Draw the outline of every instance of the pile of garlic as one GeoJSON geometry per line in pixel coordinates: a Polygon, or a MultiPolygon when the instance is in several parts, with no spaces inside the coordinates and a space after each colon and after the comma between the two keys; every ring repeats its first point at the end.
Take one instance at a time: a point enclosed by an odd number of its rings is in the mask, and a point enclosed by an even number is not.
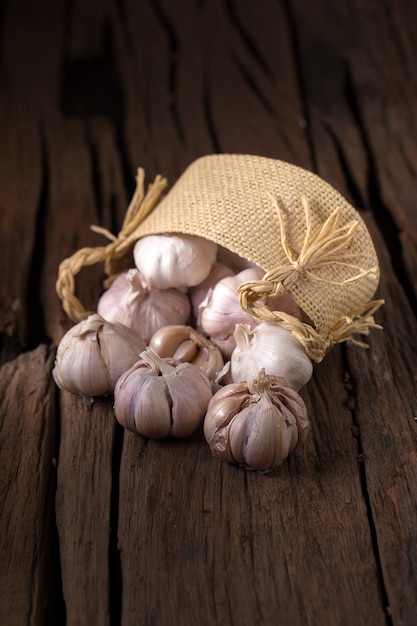
{"type": "MultiPolygon", "coordinates": [[[[213,455],[230,463],[261,471],[273,470],[304,440],[309,427],[305,405],[298,392],[310,379],[313,369],[312,362],[292,333],[277,324],[259,321],[243,310],[239,303],[238,288],[244,281],[260,280],[265,273],[262,269],[208,240],[195,236],[179,234],[145,236],[137,241],[133,251],[133,267],[115,277],[99,299],[96,312],[71,328],[63,337],[57,350],[53,376],[57,385],[91,403],[96,396],[113,394],[115,417],[124,428],[151,438],[188,437],[203,425],[204,434],[213,455]]],[[[302,311],[287,293],[266,301],[271,309],[283,311],[302,320],[302,311]]]]}

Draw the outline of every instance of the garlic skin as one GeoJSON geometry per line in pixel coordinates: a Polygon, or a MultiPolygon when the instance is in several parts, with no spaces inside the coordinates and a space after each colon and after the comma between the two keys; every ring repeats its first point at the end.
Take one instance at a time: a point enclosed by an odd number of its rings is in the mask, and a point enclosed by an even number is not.
{"type": "Polygon", "coordinates": [[[57,386],[74,394],[82,396],[86,400],[91,402],[94,397],[112,393],[116,382],[122,373],[131,367],[138,359],[140,354],[146,347],[145,341],[133,330],[118,322],[110,323],[98,314],[93,314],[83,321],[72,327],[63,337],[58,345],[54,367],[52,374],[57,386]]]}
{"type": "Polygon", "coordinates": [[[220,349],[224,358],[229,359],[235,345],[233,334],[237,323],[244,323],[252,327],[259,322],[241,308],[239,301],[238,288],[241,283],[254,280],[260,280],[264,274],[263,270],[256,268],[249,268],[233,276],[226,277],[218,282],[213,289],[209,290],[207,297],[200,306],[198,325],[220,349]]]}
{"type": "Polygon", "coordinates": [[[160,358],[152,348],[148,347],[140,356],[139,360],[117,380],[114,392],[114,409],[117,421],[126,429],[152,439],[161,439],[169,437],[182,438],[190,436],[201,423],[212,395],[211,385],[206,376],[193,365],[187,362],[183,363],[169,358],[160,358]]]}
{"type": "Polygon", "coordinates": [[[204,373],[212,383],[218,374],[223,369],[224,362],[220,351],[212,342],[190,326],[182,325],[171,325],[162,328],[155,332],[148,345],[155,350],[160,357],[165,358],[169,357],[183,362],[187,362],[191,363],[204,373]]]}
{"type": "Polygon", "coordinates": [[[208,275],[212,266],[216,259],[217,244],[201,237],[183,234],[168,234],[166,235],[148,235],[138,240],[134,246],[133,253],[135,265],[144,276],[151,287],[159,289],[176,288],[185,291],[190,287],[200,284],[208,275]]]}
{"type": "Polygon", "coordinates": [[[252,329],[247,325],[237,324],[234,334],[236,345],[230,359],[230,374],[232,382],[237,382],[250,379],[257,374],[261,368],[265,369],[267,374],[281,377],[285,379],[289,385],[297,391],[309,381],[313,372],[313,365],[311,360],[306,354],[304,349],[292,332],[272,322],[262,322],[252,329]]]}
{"type": "Polygon", "coordinates": [[[122,323],[138,332],[147,344],[155,332],[166,325],[183,324],[188,321],[191,313],[191,304],[188,295],[174,288],[162,290],[151,288],[138,269],[133,268],[118,275],[107,290],[100,298],[97,305],[97,312],[109,321],[117,321],[122,323]]]}
{"type": "Polygon", "coordinates": [[[234,275],[235,271],[227,265],[216,260],[212,266],[209,274],[204,281],[195,286],[190,288],[188,294],[191,301],[192,311],[195,318],[198,319],[199,315],[199,308],[201,304],[206,298],[210,289],[212,289],[221,279],[234,275]]]}
{"type": "Polygon", "coordinates": [[[297,446],[304,441],[309,431],[310,424],[305,404],[301,396],[280,377],[268,376],[262,368],[257,376],[248,382],[232,383],[218,390],[210,401],[204,422],[204,434],[213,455],[229,463],[264,472],[272,470],[279,466],[297,446]]]}

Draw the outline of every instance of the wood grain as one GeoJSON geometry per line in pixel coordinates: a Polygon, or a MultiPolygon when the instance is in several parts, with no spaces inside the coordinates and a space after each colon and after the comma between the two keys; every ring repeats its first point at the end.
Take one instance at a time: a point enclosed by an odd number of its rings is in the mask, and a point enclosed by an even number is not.
{"type": "Polygon", "coordinates": [[[56,512],[60,546],[63,592],[66,609],[66,624],[80,626],[93,623],[102,626],[110,625],[110,591],[109,553],[112,480],[112,456],[115,421],[107,400],[99,400],[89,407],[80,399],[64,391],[61,395],[61,443],[59,451],[58,477],[56,499],[56,512]]]}
{"type": "MultiPolygon", "coordinates": [[[[417,609],[416,557],[417,471],[415,321],[417,252],[415,199],[416,8],[404,0],[336,2],[296,0],[256,3],[245,0],[177,0],[80,2],[18,0],[0,5],[0,333],[0,542],[3,567],[0,576],[0,626],[96,625],[102,626],[273,625],[414,626],[417,609]],[[373,237],[381,264],[381,283],[377,295],[387,301],[376,317],[385,330],[370,332],[368,351],[349,345],[335,346],[303,391],[313,428],[304,446],[271,475],[244,471],[213,458],[200,431],[187,441],[150,441],[123,431],[115,422],[111,398],[99,399],[89,408],[66,392],[57,393],[50,375],[55,347],[69,325],[54,288],[59,262],[81,247],[107,243],[88,228],[96,223],[117,234],[133,190],[136,167],[145,167],[147,183],[161,173],[172,185],[188,164],[201,155],[219,151],[254,153],[290,161],[320,174],[358,207],[373,237]]],[[[86,307],[94,308],[102,287],[103,269],[98,266],[83,270],[77,278],[77,292],[86,307]]]]}
{"type": "Polygon", "coordinates": [[[33,350],[4,365],[0,371],[0,447],[1,469],[0,496],[0,550],[2,565],[0,572],[0,587],[2,591],[0,598],[0,621],[8,626],[33,625],[48,623],[55,613],[54,596],[60,597],[59,582],[54,575],[54,493],[56,481],[55,390],[50,374],[53,355],[44,344],[33,350]]]}

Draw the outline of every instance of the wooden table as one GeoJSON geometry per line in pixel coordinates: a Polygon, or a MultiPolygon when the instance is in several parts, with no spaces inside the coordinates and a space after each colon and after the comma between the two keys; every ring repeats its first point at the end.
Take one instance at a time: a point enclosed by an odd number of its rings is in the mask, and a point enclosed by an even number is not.
{"type": "MultiPolygon", "coordinates": [[[[121,1],[8,0],[0,5],[0,330],[2,334],[0,381],[0,626],[65,624],[69,626],[306,625],[411,626],[417,623],[417,414],[416,397],[417,207],[417,4],[403,0],[309,1],[305,0],[121,1]],[[89,410],[75,397],[57,390],[51,376],[56,346],[69,324],[54,289],[59,262],[84,245],[103,245],[103,237],[88,230],[93,223],[118,232],[134,187],[136,167],[144,167],[148,183],[161,173],[172,185],[188,164],[199,156],[219,152],[247,153],[282,159],[318,173],[354,204],[370,229],[380,259],[381,281],[377,296],[386,300],[376,319],[385,329],[370,332],[368,350],[340,343],[326,357],[302,392],[312,423],[311,437],[277,470],[269,475],[245,471],[214,459],[201,434],[179,442],[147,441],[116,426],[110,398],[98,400],[89,410]]],[[[102,284],[102,266],[80,272],[76,290],[83,302],[94,309],[102,284]]]]}

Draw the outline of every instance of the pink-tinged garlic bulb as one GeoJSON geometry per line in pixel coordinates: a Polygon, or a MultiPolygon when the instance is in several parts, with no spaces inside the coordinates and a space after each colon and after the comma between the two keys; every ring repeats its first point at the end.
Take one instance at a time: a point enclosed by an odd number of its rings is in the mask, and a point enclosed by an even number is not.
{"type": "Polygon", "coordinates": [[[55,381],[59,388],[64,389],[76,395],[80,395],[88,402],[92,402],[94,397],[112,393],[116,382],[122,373],[131,367],[138,359],[140,354],[146,347],[145,341],[133,330],[118,322],[108,322],[97,314],[93,314],[83,321],[72,327],[63,337],[58,345],[54,368],[52,373],[55,381]]]}
{"type": "Polygon", "coordinates": [[[200,304],[206,299],[209,289],[211,289],[221,280],[226,277],[233,276],[236,272],[231,268],[223,263],[216,261],[212,267],[209,274],[204,281],[195,286],[190,288],[188,294],[191,301],[192,311],[196,320],[198,320],[200,304]]]}
{"type": "Polygon", "coordinates": [[[187,437],[194,433],[203,420],[212,392],[210,381],[198,368],[187,362],[183,363],[174,359],[160,358],[152,348],[148,347],[140,356],[140,360],[118,379],[114,392],[115,401],[114,408],[116,418],[121,425],[129,430],[150,438],[159,439],[170,437],[181,438],[187,437]]]}
{"type": "Polygon", "coordinates": [[[278,467],[299,444],[306,438],[310,425],[305,404],[301,396],[280,377],[269,376],[262,369],[256,377],[247,382],[234,383],[227,385],[216,392],[210,401],[204,422],[204,435],[210,447],[212,454],[229,463],[260,471],[268,471],[278,467]]]}
{"type": "Polygon", "coordinates": [[[191,287],[199,284],[207,277],[213,264],[216,260],[217,244],[201,237],[183,234],[168,234],[164,235],[149,235],[137,240],[133,252],[135,265],[143,275],[151,287],[159,289],[177,288],[184,291],[191,287]]]}
{"type": "Polygon", "coordinates": [[[224,363],[220,350],[208,339],[202,335],[192,327],[184,325],[174,325],[161,328],[153,335],[148,345],[155,350],[160,357],[167,358],[172,358],[184,362],[190,362],[206,375],[210,382],[214,382],[216,377],[223,367],[224,363]]]}
{"type": "Polygon", "coordinates": [[[262,322],[252,329],[247,325],[237,324],[234,334],[236,345],[230,360],[230,374],[232,382],[239,382],[254,377],[260,369],[264,368],[267,374],[281,377],[285,379],[289,385],[297,391],[309,381],[313,372],[313,364],[300,343],[291,331],[283,328],[274,322],[262,322]]]}
{"type": "Polygon", "coordinates": [[[118,321],[137,331],[147,343],[155,332],[166,325],[179,324],[184,324],[188,321],[191,311],[191,306],[188,295],[174,288],[161,290],[151,288],[145,279],[135,267],[125,272],[119,274],[112,283],[107,291],[103,293],[98,302],[97,312],[109,321],[118,321]]]}
{"type": "Polygon", "coordinates": [[[247,281],[260,280],[264,274],[263,270],[255,268],[249,268],[233,276],[226,277],[219,281],[213,289],[209,290],[206,300],[201,303],[198,323],[201,328],[220,349],[225,359],[229,358],[235,346],[235,341],[233,335],[236,324],[241,323],[247,324],[252,328],[259,322],[241,308],[239,301],[238,288],[240,284],[247,281]]]}

